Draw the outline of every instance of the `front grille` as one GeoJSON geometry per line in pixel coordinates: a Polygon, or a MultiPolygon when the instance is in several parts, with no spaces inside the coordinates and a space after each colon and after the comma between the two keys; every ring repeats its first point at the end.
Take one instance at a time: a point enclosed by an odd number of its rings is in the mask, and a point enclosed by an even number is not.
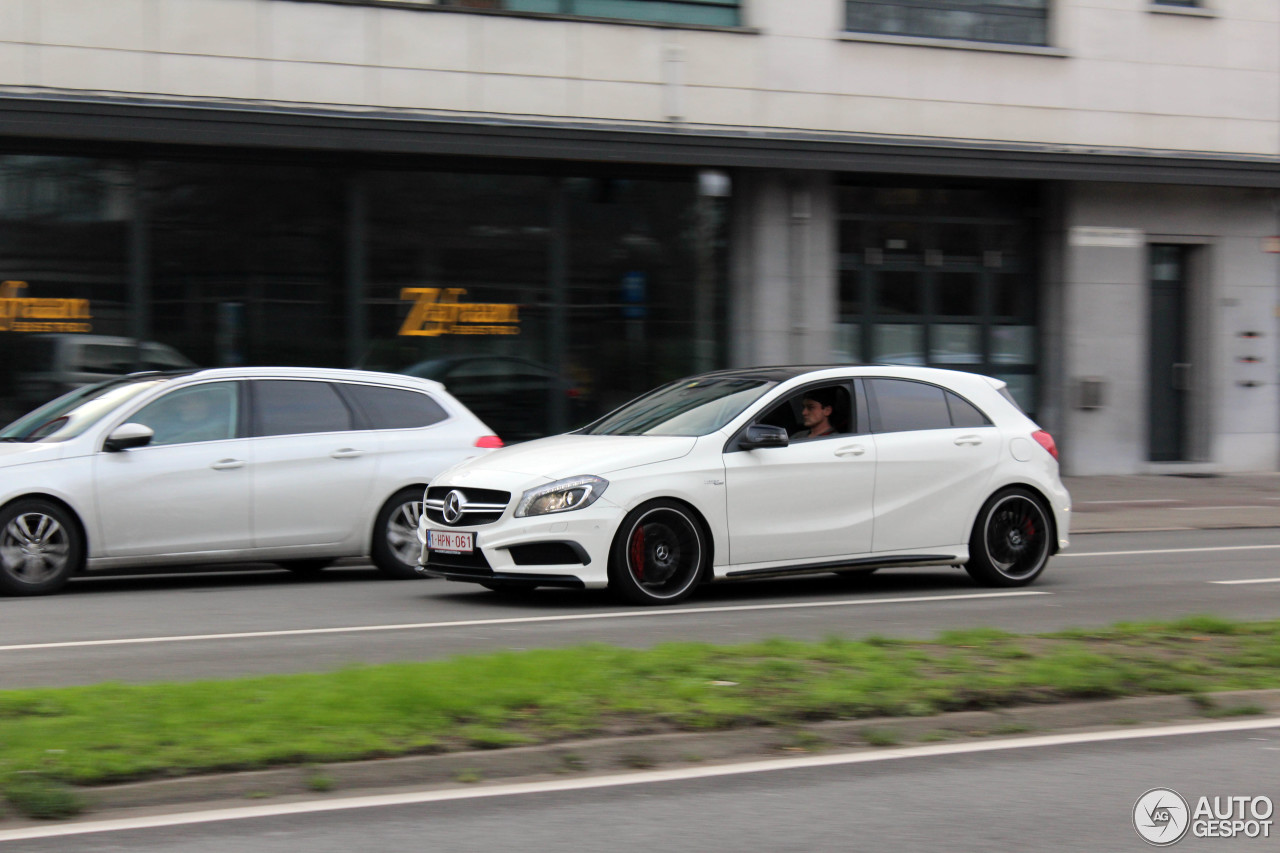
{"type": "Polygon", "coordinates": [[[509,492],[487,489],[438,486],[428,488],[425,503],[425,510],[428,517],[433,523],[455,527],[474,526],[492,523],[500,518],[510,500],[511,496],[509,492]],[[451,523],[445,520],[443,512],[447,495],[455,490],[462,495],[463,512],[457,520],[451,523]]]}

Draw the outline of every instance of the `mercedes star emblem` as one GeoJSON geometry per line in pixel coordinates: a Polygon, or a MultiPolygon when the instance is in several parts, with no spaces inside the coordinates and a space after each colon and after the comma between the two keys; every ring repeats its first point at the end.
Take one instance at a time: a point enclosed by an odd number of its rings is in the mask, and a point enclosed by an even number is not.
{"type": "Polygon", "coordinates": [[[463,512],[465,503],[464,497],[460,491],[454,490],[445,495],[443,510],[443,517],[446,523],[453,524],[457,523],[463,512]]]}

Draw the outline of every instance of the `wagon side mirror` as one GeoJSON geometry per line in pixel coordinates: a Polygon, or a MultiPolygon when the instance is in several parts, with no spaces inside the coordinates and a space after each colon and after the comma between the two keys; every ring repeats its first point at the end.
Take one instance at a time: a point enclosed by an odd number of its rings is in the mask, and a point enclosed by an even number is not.
{"type": "Polygon", "coordinates": [[[104,443],[104,450],[111,452],[118,452],[134,448],[145,446],[150,443],[154,435],[154,430],[146,425],[135,423],[125,423],[114,430],[107,438],[104,443]]]}

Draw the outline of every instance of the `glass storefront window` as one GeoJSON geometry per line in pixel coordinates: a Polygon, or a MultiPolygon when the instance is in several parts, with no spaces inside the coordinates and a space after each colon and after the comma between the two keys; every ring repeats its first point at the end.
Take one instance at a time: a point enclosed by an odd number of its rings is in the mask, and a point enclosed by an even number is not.
{"type": "Polygon", "coordinates": [[[578,426],[669,379],[717,366],[722,360],[721,207],[718,201],[698,197],[692,173],[674,179],[423,173],[371,173],[367,193],[369,244],[365,308],[368,333],[363,366],[437,378],[504,438],[515,442],[578,426]]]}
{"type": "Polygon", "coordinates": [[[6,422],[67,390],[132,370],[234,365],[352,366],[409,373],[441,381],[507,440],[521,440],[579,426],[665,381],[724,365],[726,200],[687,169],[585,176],[414,169],[291,160],[151,160],[125,164],[82,158],[0,156],[0,414],[6,422]]]}
{"type": "Polygon", "coordinates": [[[128,164],[101,159],[0,154],[0,423],[5,423],[72,388],[102,378],[98,375],[87,378],[80,359],[85,343],[114,344],[130,333],[128,237],[133,210],[133,174],[128,164]]]}
{"type": "Polygon", "coordinates": [[[843,185],[839,191],[839,309],[832,356],[841,361],[872,361],[952,367],[983,373],[1019,376],[1018,392],[1025,401],[1034,399],[1038,355],[1035,255],[1035,216],[1037,192],[1033,186],[991,182],[987,184],[941,186],[843,185]]]}
{"type": "Polygon", "coordinates": [[[268,365],[339,366],[346,361],[343,321],[343,196],[340,175],[324,168],[278,164],[156,162],[146,168],[147,219],[151,253],[151,311],[155,338],[169,344],[202,366],[268,365]]]}

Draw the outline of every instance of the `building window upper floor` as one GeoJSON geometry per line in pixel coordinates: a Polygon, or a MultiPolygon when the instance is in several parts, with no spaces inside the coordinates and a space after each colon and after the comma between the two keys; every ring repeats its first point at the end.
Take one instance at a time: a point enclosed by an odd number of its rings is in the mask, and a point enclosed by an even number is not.
{"type": "Polygon", "coordinates": [[[943,39],[1018,45],[1043,46],[1048,45],[1048,21],[1050,0],[846,0],[846,31],[891,36],[943,39]]]}
{"type": "Polygon", "coordinates": [[[734,27],[741,25],[740,0],[438,0],[438,5],[451,7],[601,18],[656,23],[734,27]]]}

